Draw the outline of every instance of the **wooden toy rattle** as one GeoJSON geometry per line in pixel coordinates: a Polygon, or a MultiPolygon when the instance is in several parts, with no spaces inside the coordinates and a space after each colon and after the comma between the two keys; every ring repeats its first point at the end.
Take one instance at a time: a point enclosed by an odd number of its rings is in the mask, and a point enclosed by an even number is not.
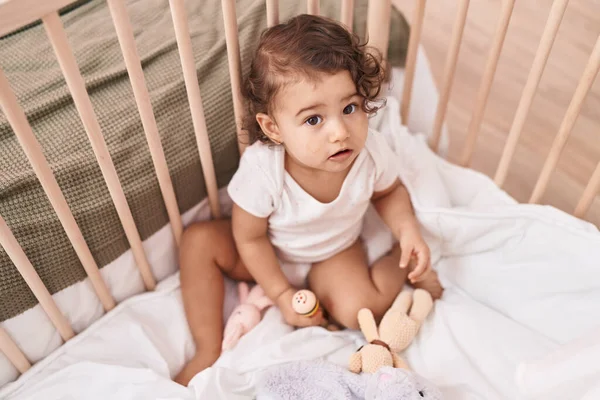
{"type": "Polygon", "coordinates": [[[319,309],[319,302],[315,295],[312,291],[306,290],[298,290],[294,295],[292,299],[292,307],[296,313],[304,316],[311,317],[317,313],[319,309]]]}
{"type": "MultiPolygon", "coordinates": [[[[315,315],[320,309],[320,305],[318,300],[313,292],[308,290],[298,290],[294,295],[292,299],[292,307],[297,314],[302,315],[307,317],[311,317],[315,315]]],[[[331,331],[336,331],[340,329],[336,324],[327,322],[327,317],[324,310],[323,310],[325,318],[322,323],[321,326],[331,331]]]]}

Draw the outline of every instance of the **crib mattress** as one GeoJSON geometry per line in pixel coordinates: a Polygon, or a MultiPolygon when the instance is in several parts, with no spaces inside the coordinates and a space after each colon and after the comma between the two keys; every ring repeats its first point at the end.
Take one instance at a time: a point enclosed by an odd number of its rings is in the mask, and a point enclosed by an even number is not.
{"type": "MultiPolygon", "coordinates": [[[[410,134],[399,123],[397,102],[391,97],[386,111],[372,121],[387,137],[398,156],[399,174],[409,190],[426,239],[432,250],[432,259],[446,290],[414,341],[402,355],[412,368],[438,385],[447,399],[530,399],[597,398],[600,393],[600,368],[596,361],[600,355],[600,235],[596,227],[551,207],[518,204],[484,175],[449,164],[430,151],[423,136],[410,134]]],[[[357,331],[330,332],[318,327],[294,330],[284,323],[277,308],[269,309],[260,324],[240,341],[235,349],[222,355],[214,366],[197,375],[186,389],[170,380],[194,350],[181,302],[178,275],[174,274],[162,281],[157,291],[137,296],[126,301],[0,392],[0,397],[8,399],[43,398],[129,399],[135,398],[204,399],[253,399],[257,381],[266,367],[296,360],[321,358],[343,365],[364,339],[357,331]]],[[[234,286],[228,281],[226,314],[236,304],[234,286]]]]}

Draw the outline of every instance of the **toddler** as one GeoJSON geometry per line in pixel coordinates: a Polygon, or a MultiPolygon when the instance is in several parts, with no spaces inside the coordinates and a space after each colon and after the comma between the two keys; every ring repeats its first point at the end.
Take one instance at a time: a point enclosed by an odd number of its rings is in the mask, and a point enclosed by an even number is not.
{"type": "Polygon", "coordinates": [[[224,289],[223,274],[235,280],[256,281],[279,307],[286,322],[298,328],[324,324],[322,312],[310,317],[297,315],[292,308],[291,299],[297,288],[306,285],[314,292],[333,322],[356,330],[358,309],[368,307],[378,319],[386,312],[408,278],[413,285],[428,290],[435,299],[443,293],[436,274],[431,268],[429,249],[420,233],[407,191],[399,180],[393,153],[382,135],[368,128],[368,117],[382,105],[377,100],[385,73],[377,56],[368,52],[358,39],[338,23],[318,16],[302,15],[264,31],[243,88],[251,119],[245,125],[251,144],[241,158],[239,168],[228,186],[228,192],[233,201],[232,219],[204,222],[190,226],[185,232],[180,250],[181,286],[186,316],[196,344],[196,355],[175,379],[184,385],[198,372],[211,365],[219,357],[222,338],[224,289]],[[399,243],[369,266],[361,236],[365,214],[372,204],[399,243]]]}

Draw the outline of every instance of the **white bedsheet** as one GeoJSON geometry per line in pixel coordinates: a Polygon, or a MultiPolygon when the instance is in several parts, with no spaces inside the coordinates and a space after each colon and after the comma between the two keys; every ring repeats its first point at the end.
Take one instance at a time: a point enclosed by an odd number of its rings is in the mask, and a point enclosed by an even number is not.
{"type": "MultiPolygon", "coordinates": [[[[446,291],[404,356],[411,367],[437,384],[448,399],[597,399],[600,391],[600,255],[600,234],[595,227],[550,207],[517,204],[483,175],[448,164],[430,151],[421,137],[409,135],[397,122],[397,102],[391,100],[378,122],[396,147],[401,177],[408,188],[446,291]]],[[[194,350],[182,309],[177,273],[162,282],[156,292],[137,296],[125,302],[0,392],[0,398],[13,399],[43,398],[130,399],[251,399],[261,368],[292,360],[322,357],[343,365],[363,339],[358,332],[329,332],[321,328],[294,330],[284,324],[277,309],[271,308],[257,327],[242,339],[234,350],[223,355],[215,366],[197,375],[186,389],[169,380],[194,350]]],[[[228,310],[235,295],[230,284],[228,310]]]]}

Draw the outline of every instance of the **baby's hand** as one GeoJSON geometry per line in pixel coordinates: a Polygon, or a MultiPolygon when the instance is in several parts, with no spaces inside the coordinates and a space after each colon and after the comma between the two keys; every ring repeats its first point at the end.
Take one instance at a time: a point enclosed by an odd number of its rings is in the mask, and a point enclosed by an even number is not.
{"type": "Polygon", "coordinates": [[[289,288],[277,298],[276,304],[281,311],[286,323],[292,326],[299,327],[320,326],[324,326],[325,320],[321,308],[313,315],[309,317],[298,314],[292,307],[292,299],[297,290],[294,288],[289,288]]]}
{"type": "Polygon", "coordinates": [[[408,274],[408,278],[413,284],[421,281],[431,269],[430,252],[429,248],[423,239],[419,231],[418,225],[411,225],[402,230],[400,238],[401,255],[400,262],[400,268],[406,268],[413,257],[417,259],[417,266],[408,274]]]}

